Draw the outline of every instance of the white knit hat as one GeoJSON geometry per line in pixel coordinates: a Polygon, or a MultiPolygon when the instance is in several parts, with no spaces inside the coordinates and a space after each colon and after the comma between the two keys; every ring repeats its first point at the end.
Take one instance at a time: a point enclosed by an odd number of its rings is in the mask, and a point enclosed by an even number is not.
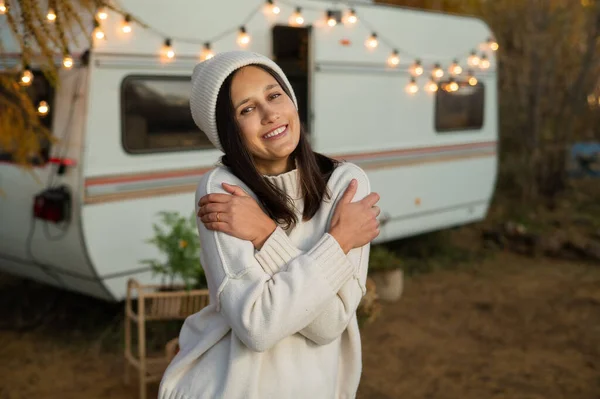
{"type": "Polygon", "coordinates": [[[207,137],[216,148],[224,152],[218,136],[216,118],[216,106],[218,94],[223,83],[231,73],[242,67],[253,64],[260,64],[268,67],[278,74],[286,85],[297,109],[297,101],[292,87],[282,70],[275,62],[262,54],[246,51],[230,51],[217,54],[212,58],[196,65],[193,71],[191,82],[190,108],[193,119],[197,126],[205,133],[207,137]]]}

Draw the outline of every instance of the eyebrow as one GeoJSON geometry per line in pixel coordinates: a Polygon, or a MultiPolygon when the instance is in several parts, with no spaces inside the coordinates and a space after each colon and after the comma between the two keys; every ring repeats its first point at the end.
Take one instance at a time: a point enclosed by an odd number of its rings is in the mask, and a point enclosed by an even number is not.
{"type": "MultiPolygon", "coordinates": [[[[277,87],[281,86],[277,83],[274,84],[271,84],[266,86],[264,89],[265,92],[277,87]]],[[[250,98],[246,98],[238,103],[234,108],[235,109],[239,108],[240,106],[249,101],[250,101],[250,98]]]]}

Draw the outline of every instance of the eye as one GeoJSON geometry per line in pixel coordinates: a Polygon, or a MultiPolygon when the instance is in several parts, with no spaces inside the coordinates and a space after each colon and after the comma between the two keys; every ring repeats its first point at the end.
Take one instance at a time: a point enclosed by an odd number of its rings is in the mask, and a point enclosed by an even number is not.
{"type": "Polygon", "coordinates": [[[281,94],[279,93],[271,93],[273,94],[269,95],[269,99],[272,100],[273,100],[281,96],[281,94]]]}
{"type": "Polygon", "coordinates": [[[240,113],[242,114],[240,115],[244,115],[252,111],[253,107],[247,107],[243,109],[242,109],[240,113]]]}

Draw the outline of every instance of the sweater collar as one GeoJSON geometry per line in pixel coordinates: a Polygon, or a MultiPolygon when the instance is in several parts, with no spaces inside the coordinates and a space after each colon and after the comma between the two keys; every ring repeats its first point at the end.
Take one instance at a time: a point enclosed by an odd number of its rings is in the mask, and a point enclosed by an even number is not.
{"type": "Polygon", "coordinates": [[[292,170],[278,175],[262,175],[265,179],[289,195],[294,199],[298,199],[301,198],[301,194],[299,180],[299,173],[297,168],[292,170]]]}
{"type": "Polygon", "coordinates": [[[290,171],[277,175],[262,175],[265,179],[292,197],[292,199],[300,199],[302,196],[300,188],[299,180],[299,176],[298,163],[296,159],[295,164],[295,168],[290,171]]]}

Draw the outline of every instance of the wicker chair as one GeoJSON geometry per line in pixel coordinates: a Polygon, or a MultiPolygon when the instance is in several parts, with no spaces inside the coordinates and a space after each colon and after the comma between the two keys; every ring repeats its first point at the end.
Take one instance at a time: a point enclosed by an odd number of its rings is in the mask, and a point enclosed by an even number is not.
{"type": "Polygon", "coordinates": [[[186,291],[183,286],[174,291],[160,291],[165,286],[155,285],[142,285],[130,278],[127,287],[127,295],[125,305],[125,384],[130,382],[130,368],[135,368],[138,372],[139,378],[140,399],[147,399],[147,383],[160,380],[172,357],[173,350],[172,346],[177,343],[177,339],[171,340],[164,356],[148,356],[146,350],[146,322],[161,320],[183,320],[208,305],[209,301],[209,295],[208,290],[194,290],[186,291]],[[132,340],[131,323],[137,323],[138,339],[138,349],[137,358],[132,351],[132,340]],[[137,302],[134,310],[133,297],[137,297],[137,302]]]}

